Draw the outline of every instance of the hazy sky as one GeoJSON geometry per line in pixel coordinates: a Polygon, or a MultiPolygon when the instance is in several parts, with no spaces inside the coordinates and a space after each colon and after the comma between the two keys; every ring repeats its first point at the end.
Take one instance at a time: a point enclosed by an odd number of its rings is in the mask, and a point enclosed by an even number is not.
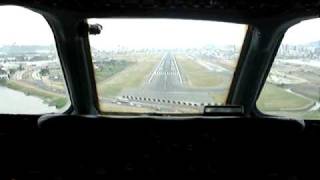
{"type": "Polygon", "coordinates": [[[46,45],[54,43],[54,38],[51,30],[48,24],[44,18],[40,15],[27,9],[19,7],[11,6],[0,6],[0,22],[1,26],[0,31],[0,45],[8,45],[16,43],[20,45],[21,44],[34,45],[32,44],[41,45],[46,45]]]}
{"type": "Polygon", "coordinates": [[[303,21],[290,28],[286,33],[284,37],[283,42],[285,44],[302,44],[315,41],[319,41],[320,39],[320,18],[316,18],[318,19],[315,19],[303,21]]]}
{"type": "MultiPolygon", "coordinates": [[[[98,23],[104,26],[101,35],[90,36],[90,43],[97,48],[106,48],[117,47],[118,45],[141,48],[142,47],[165,47],[169,48],[182,47],[195,47],[202,46],[206,44],[214,44],[219,45],[232,44],[241,45],[246,29],[245,25],[227,23],[204,21],[180,20],[154,19],[147,19],[143,20],[135,19],[90,19],[89,23],[98,23]]],[[[0,29],[0,45],[16,44],[41,45],[48,45],[54,43],[53,34],[48,24],[42,16],[29,10],[23,8],[12,6],[0,6],[0,22],[2,27],[0,29]]],[[[303,22],[289,29],[284,39],[284,43],[294,44],[305,43],[320,40],[320,18],[303,22]]]]}
{"type": "Polygon", "coordinates": [[[246,25],[217,22],[186,20],[151,19],[90,19],[88,23],[97,23],[102,25],[103,29],[101,35],[90,36],[90,42],[94,47],[103,48],[109,48],[116,47],[119,45],[129,47],[144,48],[142,47],[170,48],[183,47],[181,48],[196,47],[201,47],[208,44],[225,45],[234,44],[241,45],[243,41],[247,27],[246,25]]]}

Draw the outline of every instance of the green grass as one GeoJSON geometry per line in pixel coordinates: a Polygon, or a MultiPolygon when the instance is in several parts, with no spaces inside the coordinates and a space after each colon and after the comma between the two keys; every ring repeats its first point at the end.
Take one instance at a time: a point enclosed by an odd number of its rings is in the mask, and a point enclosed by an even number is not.
{"type": "Polygon", "coordinates": [[[290,93],[281,88],[271,84],[267,83],[266,83],[257,102],[257,106],[259,110],[263,112],[270,111],[290,111],[290,108],[292,111],[296,111],[300,109],[302,110],[306,108],[312,104],[313,102],[309,99],[290,93]]]}
{"type": "Polygon", "coordinates": [[[102,81],[125,69],[126,68],[134,63],[122,60],[115,60],[113,61],[107,62],[103,65],[102,65],[101,69],[95,70],[95,77],[97,82],[102,81]]]}
{"type": "Polygon", "coordinates": [[[195,62],[190,60],[186,60],[186,58],[182,56],[177,56],[177,61],[181,68],[188,81],[189,86],[194,87],[214,87],[224,83],[226,83],[226,77],[222,75],[219,73],[210,72],[204,67],[195,62]]]}
{"type": "Polygon", "coordinates": [[[104,110],[108,110],[108,112],[118,112],[116,113],[120,112],[125,113],[131,112],[136,113],[147,113],[152,112],[152,109],[151,109],[140,107],[126,106],[114,104],[108,103],[109,104],[101,103],[100,105],[100,109],[104,110]]]}
{"type": "Polygon", "coordinates": [[[320,120],[320,111],[275,111],[271,112],[264,113],[267,114],[286,117],[293,118],[303,119],[310,120],[320,120]]]}
{"type": "Polygon", "coordinates": [[[67,102],[68,101],[66,97],[54,97],[56,98],[51,98],[50,102],[49,103],[50,106],[54,106],[58,109],[60,109],[64,107],[65,107],[65,106],[67,102]]]}
{"type": "Polygon", "coordinates": [[[314,111],[310,112],[307,112],[303,113],[302,117],[305,119],[312,120],[320,120],[320,111],[314,111]]]}
{"type": "MultiPolygon", "coordinates": [[[[230,82],[232,77],[227,77],[227,76],[220,73],[210,71],[196,62],[193,61],[189,59],[183,55],[177,55],[176,57],[177,61],[180,66],[183,73],[186,77],[185,78],[187,79],[187,83],[190,87],[197,88],[202,88],[217,87],[217,86],[221,87],[225,87],[227,88],[230,82]]],[[[228,93],[228,89],[225,90],[225,91],[217,93],[215,92],[210,93],[210,95],[216,103],[225,103],[228,93]]]]}
{"type": "Polygon", "coordinates": [[[127,89],[139,87],[145,80],[147,76],[152,70],[155,65],[156,61],[147,61],[143,62],[138,62],[135,64],[116,74],[110,78],[105,80],[106,81],[98,82],[97,85],[98,93],[100,96],[107,97],[113,97],[119,94],[122,90],[127,89]]]}
{"type": "Polygon", "coordinates": [[[221,93],[212,92],[208,94],[213,98],[213,99],[215,103],[225,103],[228,95],[228,89],[225,89],[227,90],[221,93]]]}
{"type": "Polygon", "coordinates": [[[68,100],[67,99],[65,96],[51,92],[44,90],[41,89],[29,84],[21,82],[15,81],[11,81],[11,80],[1,84],[7,87],[24,93],[28,95],[36,96],[44,100],[44,102],[51,106],[55,106],[58,110],[59,109],[63,108],[66,104],[68,100]]]}

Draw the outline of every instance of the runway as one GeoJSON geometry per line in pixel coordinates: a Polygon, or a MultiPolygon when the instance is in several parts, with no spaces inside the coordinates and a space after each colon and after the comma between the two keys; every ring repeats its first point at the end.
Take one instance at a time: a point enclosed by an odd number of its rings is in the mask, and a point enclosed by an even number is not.
{"type": "Polygon", "coordinates": [[[179,69],[174,56],[168,53],[162,57],[162,59],[156,68],[152,73],[149,78],[145,87],[151,91],[167,92],[180,90],[183,86],[182,77],[179,69]]]}
{"type": "Polygon", "coordinates": [[[126,90],[121,93],[121,97],[129,100],[133,104],[138,103],[138,104],[146,107],[150,106],[150,107],[168,110],[175,112],[181,107],[189,107],[197,109],[197,110],[203,108],[203,106],[215,104],[212,97],[209,94],[211,90],[197,90],[189,88],[186,85],[184,74],[182,72],[181,68],[177,62],[175,56],[170,53],[165,53],[162,57],[159,63],[155,66],[153,70],[147,77],[142,87],[135,89],[126,90]]]}

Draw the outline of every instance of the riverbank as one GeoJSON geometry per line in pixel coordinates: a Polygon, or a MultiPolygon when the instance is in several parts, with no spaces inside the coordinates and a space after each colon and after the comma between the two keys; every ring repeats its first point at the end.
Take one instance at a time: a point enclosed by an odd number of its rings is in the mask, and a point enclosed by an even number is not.
{"type": "Polygon", "coordinates": [[[1,81],[0,84],[2,86],[25,93],[27,95],[35,96],[41,98],[44,102],[50,106],[54,106],[58,109],[59,109],[63,108],[66,104],[67,102],[67,98],[64,96],[63,95],[47,91],[39,88],[27,83],[20,81],[12,80],[9,80],[5,81],[1,81]]]}

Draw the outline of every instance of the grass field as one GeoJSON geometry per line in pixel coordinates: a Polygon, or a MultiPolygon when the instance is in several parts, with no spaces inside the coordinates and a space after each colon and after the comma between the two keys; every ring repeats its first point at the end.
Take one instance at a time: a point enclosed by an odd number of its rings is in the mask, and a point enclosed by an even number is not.
{"type": "Polygon", "coordinates": [[[289,110],[296,111],[303,110],[307,108],[313,104],[313,102],[309,99],[290,93],[281,88],[271,84],[267,83],[266,83],[257,102],[257,106],[259,110],[263,112],[272,111],[291,111],[289,110]]]}
{"type": "Polygon", "coordinates": [[[213,98],[215,103],[220,103],[224,104],[226,101],[228,94],[228,90],[226,90],[226,91],[218,93],[214,92],[209,93],[212,98],[213,98]]]}
{"type": "Polygon", "coordinates": [[[176,59],[178,63],[181,67],[181,69],[186,77],[188,85],[191,87],[214,87],[226,82],[226,77],[219,73],[211,72],[210,72],[204,67],[193,61],[189,60],[185,57],[177,54],[176,59]]]}
{"type": "Polygon", "coordinates": [[[147,76],[146,75],[150,73],[154,67],[157,61],[151,60],[150,61],[138,62],[122,71],[107,79],[98,83],[97,86],[98,93],[100,96],[107,97],[113,97],[117,95],[124,89],[126,89],[138,87],[142,84],[147,76]]]}
{"type": "Polygon", "coordinates": [[[103,65],[100,70],[95,70],[95,77],[97,82],[103,81],[104,80],[125,69],[129,66],[133,65],[135,63],[131,62],[122,60],[116,60],[114,61],[108,62],[103,65]]]}
{"type": "MultiPolygon", "coordinates": [[[[126,113],[152,113],[156,111],[158,110],[156,110],[151,108],[143,107],[127,106],[115,104],[107,103],[101,103],[100,105],[100,109],[104,110],[108,110],[106,112],[126,113]]],[[[166,114],[172,114],[189,113],[187,114],[194,113],[199,113],[199,111],[197,109],[185,107],[179,107],[176,112],[167,112],[165,111],[166,114]]],[[[106,114],[108,113],[104,113],[106,114]]]]}
{"type": "Polygon", "coordinates": [[[147,60],[161,59],[163,55],[163,53],[150,53],[150,54],[142,52],[140,53],[133,53],[129,52],[131,53],[118,54],[114,54],[112,57],[114,59],[120,59],[125,60],[131,62],[143,62],[147,60]]]}
{"type": "Polygon", "coordinates": [[[141,107],[128,106],[124,106],[122,105],[101,103],[100,105],[100,109],[105,110],[107,110],[109,112],[126,113],[130,112],[139,113],[146,113],[153,112],[153,110],[141,107]]]}
{"type": "MultiPolygon", "coordinates": [[[[296,115],[299,117],[300,116],[305,119],[312,120],[319,120],[320,118],[320,112],[318,111],[313,111],[311,112],[300,113],[296,115]]],[[[290,113],[289,116],[290,118],[290,113]]]]}
{"type": "Polygon", "coordinates": [[[46,77],[42,77],[42,82],[48,87],[60,90],[61,91],[62,91],[66,89],[66,87],[63,81],[54,81],[50,80],[46,75],[46,77]]]}

